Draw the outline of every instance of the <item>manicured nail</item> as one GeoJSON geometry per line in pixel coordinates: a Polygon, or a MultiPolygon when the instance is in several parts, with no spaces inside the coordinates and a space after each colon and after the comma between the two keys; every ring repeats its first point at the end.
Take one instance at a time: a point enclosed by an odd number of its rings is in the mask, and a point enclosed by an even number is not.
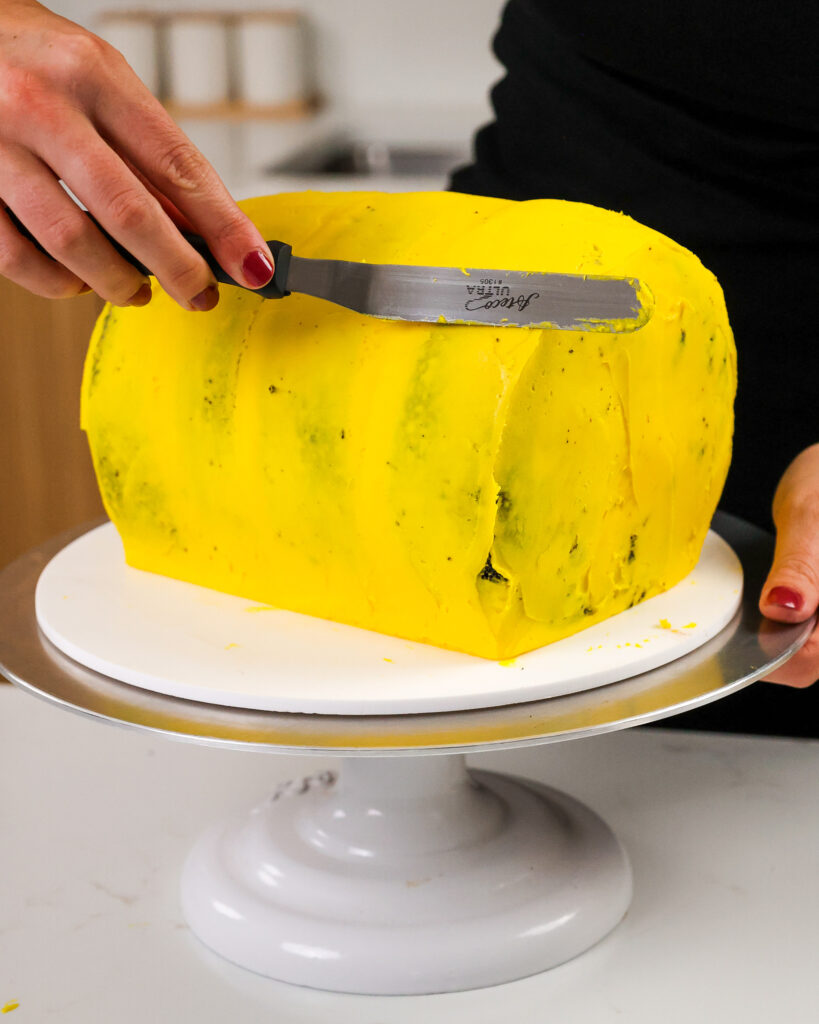
{"type": "Polygon", "coordinates": [[[257,250],[248,254],[243,261],[242,270],[247,282],[254,288],[260,288],[269,282],[273,275],[274,268],[267,256],[261,251],[257,250]]]}
{"type": "Polygon", "coordinates": [[[127,305],[139,307],[147,305],[150,301],[152,296],[151,284],[145,282],[129,300],[127,305]]]}
{"type": "Polygon", "coordinates": [[[801,594],[791,588],[783,586],[776,586],[770,590],[767,596],[767,603],[786,608],[791,610],[798,611],[803,607],[804,600],[801,594]]]}
{"type": "Polygon", "coordinates": [[[219,300],[219,291],[217,285],[210,285],[189,301],[194,310],[205,312],[214,308],[217,304],[219,300]]]}

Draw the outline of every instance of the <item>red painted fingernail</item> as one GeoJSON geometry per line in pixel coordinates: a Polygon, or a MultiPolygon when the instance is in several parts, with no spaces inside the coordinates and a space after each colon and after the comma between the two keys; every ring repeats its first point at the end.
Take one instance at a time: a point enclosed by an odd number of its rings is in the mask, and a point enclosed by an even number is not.
{"type": "Polygon", "coordinates": [[[274,268],[267,256],[261,251],[256,250],[248,254],[243,261],[242,268],[243,274],[252,288],[260,288],[269,282],[273,275],[274,268]]]}
{"type": "Polygon", "coordinates": [[[783,586],[776,586],[769,591],[767,598],[768,603],[793,610],[798,611],[803,607],[804,600],[801,594],[791,588],[783,586]]]}
{"type": "Polygon", "coordinates": [[[146,305],[150,302],[152,295],[151,285],[145,282],[129,300],[127,305],[139,307],[146,305]]]}
{"type": "Polygon", "coordinates": [[[218,286],[212,285],[206,288],[192,299],[191,298],[190,303],[194,310],[205,312],[209,311],[215,307],[219,300],[218,286]]]}

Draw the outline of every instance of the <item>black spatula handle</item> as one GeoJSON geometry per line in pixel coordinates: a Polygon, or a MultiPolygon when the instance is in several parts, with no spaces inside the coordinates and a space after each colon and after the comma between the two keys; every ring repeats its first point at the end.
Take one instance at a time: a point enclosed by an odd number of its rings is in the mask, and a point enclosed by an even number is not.
{"type": "MultiPolygon", "coordinates": [[[[274,240],[266,242],[274,258],[275,268],[273,278],[261,289],[252,289],[232,278],[220,265],[202,237],[194,233],[180,231],[181,236],[204,258],[217,280],[221,283],[244,288],[266,298],[282,298],[290,294],[286,287],[292,249],[287,243],[274,240]]],[[[118,253],[123,258],[143,275],[152,276],[153,272],[140,261],[102,227],[91,214],[85,211],[87,217],[118,253]]],[[[6,208],[5,213],[20,234],[33,243],[40,252],[52,259],[51,255],[10,209],[6,208]]]]}

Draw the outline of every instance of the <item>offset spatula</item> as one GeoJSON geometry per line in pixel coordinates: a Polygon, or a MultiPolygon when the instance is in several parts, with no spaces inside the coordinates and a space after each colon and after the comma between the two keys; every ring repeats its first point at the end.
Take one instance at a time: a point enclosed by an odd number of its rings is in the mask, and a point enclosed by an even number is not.
{"type": "MultiPolygon", "coordinates": [[[[267,243],[275,259],[275,275],[265,287],[252,291],[266,298],[281,299],[295,292],[324,299],[363,314],[391,320],[611,332],[633,331],[643,326],[651,316],[650,292],[638,279],[527,271],[378,264],[307,258],[293,255],[290,245],[276,240],[267,243]]],[[[181,232],[190,245],[203,256],[219,282],[245,288],[224,271],[200,235],[181,232]]],[[[153,273],[94,221],[98,229],[124,258],[146,276],[153,273]]],[[[45,253],[44,249],[10,211],[5,211],[20,231],[45,253]]]]}

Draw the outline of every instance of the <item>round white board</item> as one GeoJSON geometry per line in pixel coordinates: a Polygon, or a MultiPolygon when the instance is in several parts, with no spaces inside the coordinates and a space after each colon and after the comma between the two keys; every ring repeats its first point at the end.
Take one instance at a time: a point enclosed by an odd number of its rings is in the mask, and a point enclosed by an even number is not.
{"type": "Polygon", "coordinates": [[[741,601],[742,571],[739,560],[725,541],[710,531],[697,567],[673,589],[563,640],[501,663],[257,604],[245,599],[128,567],[119,536],[110,522],[85,534],[60,551],[43,570],[36,589],[36,618],[46,637],[64,653],[89,668],[132,685],[191,700],[269,711],[353,715],[434,712],[489,707],[562,695],[622,680],[668,663],[710,640],[732,619],[741,601]]]}

